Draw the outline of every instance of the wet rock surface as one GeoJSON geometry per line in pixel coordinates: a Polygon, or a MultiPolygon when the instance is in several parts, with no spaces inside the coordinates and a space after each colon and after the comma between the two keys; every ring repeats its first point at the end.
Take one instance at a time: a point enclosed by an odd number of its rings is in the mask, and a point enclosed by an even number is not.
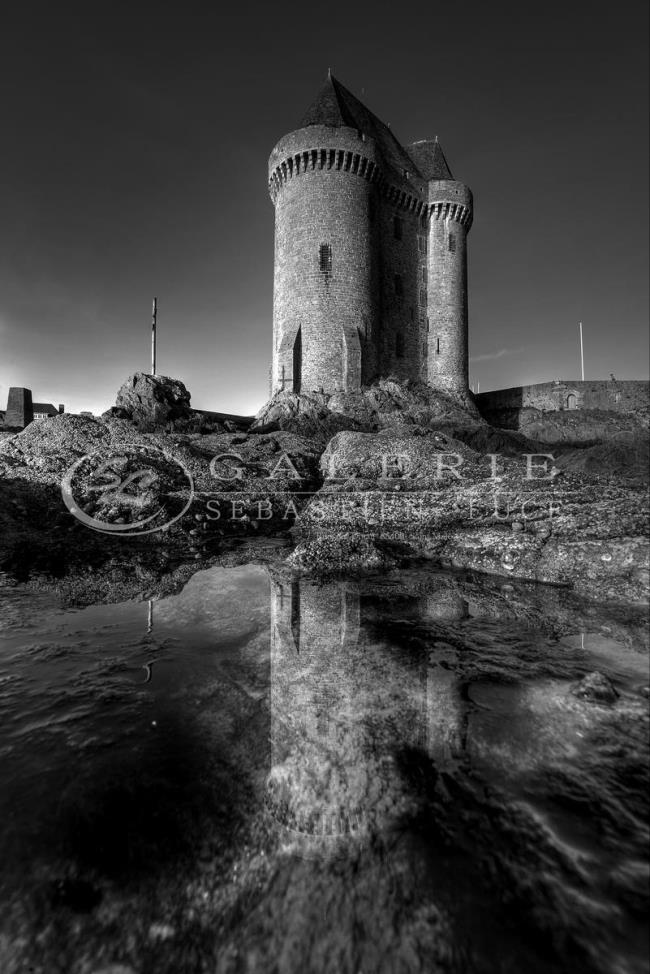
{"type": "Polygon", "coordinates": [[[614,703],[619,695],[611,681],[599,671],[588,674],[570,688],[570,692],[577,697],[601,703],[614,703]]]}
{"type": "Polygon", "coordinates": [[[355,392],[337,392],[333,394],[314,392],[301,395],[289,392],[278,393],[258,412],[251,430],[264,429],[269,426],[303,433],[326,441],[341,430],[375,431],[396,425],[453,425],[480,429],[486,425],[469,394],[462,401],[433,390],[421,383],[403,382],[388,378],[380,380],[366,389],[355,392]]]}
{"type": "Polygon", "coordinates": [[[301,513],[296,525],[298,547],[293,562],[308,564],[316,571],[336,570],[336,537],[350,547],[355,534],[368,554],[371,567],[382,545],[402,545],[402,557],[427,557],[458,568],[468,568],[551,583],[573,585],[585,594],[615,600],[643,601],[648,595],[647,492],[633,477],[599,479],[561,469],[552,456],[530,447],[521,454],[511,450],[498,457],[473,448],[458,430],[435,430],[419,427],[396,427],[376,433],[342,431],[331,439],[320,461],[324,482],[320,492],[301,513]]]}
{"type": "Polygon", "coordinates": [[[648,684],[646,613],[582,599],[574,592],[470,573],[414,568],[327,581],[299,578],[285,563],[286,552],[242,543],[226,567],[198,570],[193,562],[172,593],[164,576],[151,601],[65,609],[56,590],[18,585],[2,591],[0,691],[5,716],[0,739],[3,874],[0,883],[0,959],[7,974],[28,970],[82,974],[120,970],[177,974],[198,971],[356,974],[359,970],[425,972],[641,973],[647,967],[648,712],[637,687],[648,684]],[[577,682],[593,683],[596,672],[617,691],[605,707],[571,692],[577,682]]]}

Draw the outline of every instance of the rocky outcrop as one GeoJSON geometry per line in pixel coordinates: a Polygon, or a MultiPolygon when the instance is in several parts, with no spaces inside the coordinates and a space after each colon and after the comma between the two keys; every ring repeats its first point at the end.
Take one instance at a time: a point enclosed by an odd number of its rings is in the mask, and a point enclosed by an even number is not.
{"type": "Polygon", "coordinates": [[[596,480],[610,480],[632,482],[643,484],[647,482],[650,459],[650,445],[646,433],[639,435],[621,436],[581,448],[558,451],[557,467],[570,473],[585,475],[596,480]]]}
{"type": "Polygon", "coordinates": [[[0,570],[15,572],[21,578],[43,573],[68,573],[74,564],[103,564],[120,551],[120,537],[98,534],[73,517],[63,502],[61,486],[73,464],[82,464],[75,475],[74,499],[83,513],[109,528],[142,519],[149,508],[180,512],[189,496],[190,482],[179,467],[179,462],[191,479],[193,501],[180,520],[165,531],[138,538],[138,544],[154,546],[163,540],[177,558],[209,559],[226,538],[275,533],[286,537],[297,513],[319,485],[319,451],[310,440],[282,430],[271,434],[224,433],[211,435],[143,432],[127,419],[83,417],[63,414],[0,441],[0,570]],[[122,492],[121,486],[144,469],[150,483],[132,478],[122,492]],[[100,464],[109,464],[102,474],[100,464]]]}
{"type": "Polygon", "coordinates": [[[338,391],[334,393],[314,392],[307,395],[284,392],[277,393],[258,413],[251,429],[279,428],[317,437],[325,441],[340,431],[347,430],[372,432],[396,426],[446,427],[451,426],[476,429],[487,427],[470,398],[461,403],[444,393],[433,390],[423,384],[409,381],[403,382],[388,378],[380,380],[368,388],[353,392],[338,391]]]}
{"type": "MultiPolygon", "coordinates": [[[[298,545],[290,560],[293,569],[314,574],[384,570],[414,558],[427,558],[447,567],[570,586],[587,596],[628,603],[646,598],[649,585],[647,498],[642,444],[618,440],[587,446],[550,447],[533,443],[519,432],[491,428],[468,407],[417,385],[384,380],[359,393],[278,394],[261,410],[251,428],[209,433],[177,429],[190,403],[184,385],[157,377],[133,376],[117,400],[129,406],[129,418],[58,416],[0,441],[0,486],[11,484],[9,503],[1,514],[0,568],[27,561],[26,532],[38,524],[40,534],[30,537],[30,552],[48,537],[59,552],[69,539],[61,534],[60,521],[74,521],[61,505],[61,480],[74,462],[89,454],[112,456],[127,450],[137,467],[139,454],[162,453],[154,462],[163,495],[174,494],[176,479],[165,455],[183,464],[193,479],[194,499],[191,509],[168,533],[179,550],[187,548],[195,558],[212,555],[221,538],[293,532],[298,545]],[[168,416],[165,430],[154,422],[148,432],[144,416],[168,416]],[[148,388],[153,406],[145,412],[137,388],[148,388]],[[554,455],[544,470],[544,455],[554,455]]],[[[129,513],[116,504],[100,503],[89,483],[87,499],[98,520],[130,524],[129,513]]]]}
{"type": "Polygon", "coordinates": [[[177,421],[189,420],[192,416],[190,404],[190,394],[183,383],[175,379],[158,375],[136,372],[128,378],[118,391],[115,406],[103,416],[132,420],[141,430],[147,430],[177,421]]]}
{"type": "Polygon", "coordinates": [[[395,426],[376,433],[354,432],[345,431],[338,434],[331,439],[321,458],[321,470],[334,484],[357,478],[369,479],[378,485],[383,481],[388,481],[392,487],[419,486],[433,486],[439,471],[478,462],[479,454],[460,441],[447,434],[416,426],[395,426]]]}
{"type": "Polygon", "coordinates": [[[570,691],[573,696],[595,702],[599,703],[612,704],[618,699],[619,695],[611,680],[607,676],[597,671],[588,674],[579,681],[571,686],[570,691]]]}
{"type": "Polygon", "coordinates": [[[401,545],[400,561],[418,556],[436,560],[444,567],[473,570],[574,587],[585,595],[616,601],[641,601],[648,595],[647,495],[634,479],[603,482],[556,468],[553,461],[529,448],[520,455],[496,457],[475,449],[450,433],[417,427],[397,427],[374,433],[344,431],[332,438],[320,461],[324,485],[301,514],[295,528],[299,543],[291,563],[314,572],[336,571],[343,551],[355,551],[355,565],[366,557],[368,571],[383,564],[385,545],[401,545]]]}

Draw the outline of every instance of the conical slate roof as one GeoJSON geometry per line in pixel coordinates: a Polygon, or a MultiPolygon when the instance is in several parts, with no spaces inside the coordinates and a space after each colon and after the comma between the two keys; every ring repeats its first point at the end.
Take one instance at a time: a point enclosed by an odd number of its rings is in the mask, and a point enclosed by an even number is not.
{"type": "Polygon", "coordinates": [[[386,162],[401,173],[405,171],[419,175],[417,163],[399,143],[389,128],[336,79],[330,74],[310,107],[301,120],[300,128],[316,125],[335,127],[352,127],[374,139],[386,162]]]}
{"type": "Polygon", "coordinates": [[[409,152],[423,177],[428,180],[453,180],[453,176],[449,167],[441,146],[436,137],[436,141],[419,141],[409,146],[409,152]]]}

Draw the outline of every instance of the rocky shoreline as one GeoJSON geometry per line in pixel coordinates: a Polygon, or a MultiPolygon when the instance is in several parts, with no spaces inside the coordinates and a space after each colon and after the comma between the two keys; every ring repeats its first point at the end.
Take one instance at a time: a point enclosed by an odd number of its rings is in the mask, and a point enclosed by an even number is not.
{"type": "Polygon", "coordinates": [[[450,568],[569,587],[586,598],[641,605],[649,593],[647,462],[648,414],[618,419],[582,413],[569,417],[573,440],[563,438],[569,423],[562,414],[539,414],[532,440],[519,431],[492,428],[480,415],[470,396],[460,403],[417,384],[386,380],[355,394],[277,394],[250,422],[192,413],[183,383],[137,374],[118,392],[117,405],[100,418],[60,415],[0,439],[0,571],[5,583],[57,584],[76,575],[102,601],[112,589],[106,578],[116,579],[114,597],[124,597],[125,585],[116,581],[124,566],[132,590],[145,593],[159,576],[214,563],[236,542],[268,536],[289,547],[282,556],[291,570],[316,577],[387,570],[421,559],[450,568]],[[81,488],[80,506],[108,532],[91,531],[62,504],[61,485],[67,471],[85,458],[128,454],[138,461],[158,456],[157,483],[150,500],[152,509],[163,501],[179,510],[188,485],[171,470],[175,461],[190,475],[194,489],[190,505],[174,523],[141,537],[119,537],[132,515],[107,495],[93,496],[89,473],[81,488]],[[560,443],[550,435],[563,427],[560,443]]]}

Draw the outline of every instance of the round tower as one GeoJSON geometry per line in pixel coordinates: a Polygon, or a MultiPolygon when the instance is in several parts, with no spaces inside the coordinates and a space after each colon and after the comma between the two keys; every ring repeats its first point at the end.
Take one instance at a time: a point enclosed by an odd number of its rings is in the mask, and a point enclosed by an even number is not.
{"type": "Polygon", "coordinates": [[[269,191],[275,207],[275,236],[272,394],[282,390],[301,392],[322,389],[329,391],[358,389],[362,381],[362,353],[367,340],[371,339],[376,313],[375,261],[373,239],[373,196],[378,175],[374,141],[352,127],[310,124],[285,136],[274,148],[269,161],[269,191]]]}
{"type": "Polygon", "coordinates": [[[432,387],[457,394],[466,394],[468,389],[468,311],[467,288],[467,234],[472,224],[473,204],[471,190],[461,182],[451,178],[429,180],[428,283],[427,381],[432,387]]]}

